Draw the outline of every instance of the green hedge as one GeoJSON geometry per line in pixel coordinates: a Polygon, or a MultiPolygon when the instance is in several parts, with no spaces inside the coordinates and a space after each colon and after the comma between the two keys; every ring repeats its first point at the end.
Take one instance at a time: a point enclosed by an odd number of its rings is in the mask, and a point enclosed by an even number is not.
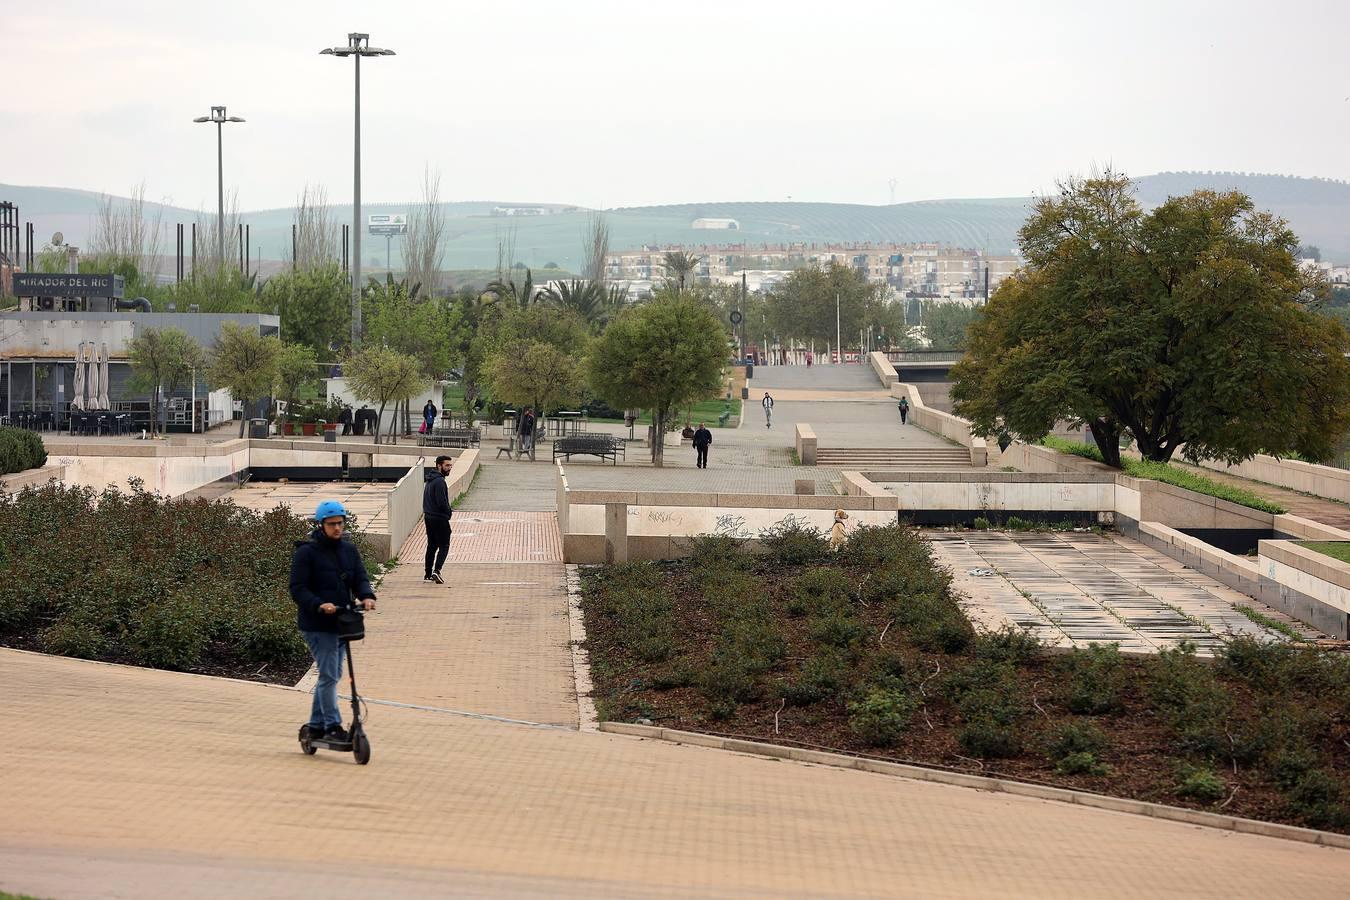
{"type": "MultiPolygon", "coordinates": [[[[163,668],[286,680],[307,662],[307,650],[295,625],[296,609],[289,595],[289,565],[295,541],[307,538],[313,526],[283,506],[262,514],[241,508],[229,501],[171,500],[145,490],[135,481],[131,493],[49,484],[0,498],[0,602],[0,644],[62,655],[163,668]]],[[[360,536],[355,537],[365,559],[375,562],[360,536]]]]}
{"type": "Polygon", "coordinates": [[[40,467],[46,464],[47,456],[43,442],[37,433],[23,429],[11,427],[0,427],[0,475],[9,474],[40,467]]]}
{"type": "MultiPolygon", "coordinates": [[[[1247,490],[1213,480],[1201,474],[1167,464],[1122,456],[1122,470],[1126,474],[1137,478],[1155,480],[1247,507],[1278,515],[1288,512],[1284,507],[1266,500],[1247,490]]],[[[1049,435],[1040,442],[1048,448],[1100,462],[1104,461],[1099,450],[1093,446],[1049,435]]]]}

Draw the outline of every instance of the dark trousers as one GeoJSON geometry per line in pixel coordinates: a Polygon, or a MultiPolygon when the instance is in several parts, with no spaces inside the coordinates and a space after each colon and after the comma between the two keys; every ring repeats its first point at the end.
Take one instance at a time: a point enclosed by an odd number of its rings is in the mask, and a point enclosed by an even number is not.
{"type": "Polygon", "coordinates": [[[425,558],[425,575],[430,576],[433,572],[440,572],[448,556],[451,533],[450,521],[427,518],[425,522],[427,541],[427,546],[425,558]]]}
{"type": "Polygon", "coordinates": [[[907,419],[907,410],[900,410],[900,416],[902,424],[905,424],[907,419]]]}
{"type": "Polygon", "coordinates": [[[709,447],[707,446],[696,446],[697,458],[697,467],[706,469],[707,465],[708,453],[709,447]]]}

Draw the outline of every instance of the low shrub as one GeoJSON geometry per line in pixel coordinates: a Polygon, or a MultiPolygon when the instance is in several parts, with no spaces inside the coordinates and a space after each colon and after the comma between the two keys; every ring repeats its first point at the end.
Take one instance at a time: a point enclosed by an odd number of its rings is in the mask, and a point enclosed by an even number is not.
{"type": "Polygon", "coordinates": [[[800,614],[810,613],[820,615],[829,614],[849,604],[856,584],[846,573],[834,568],[814,568],[800,575],[792,585],[789,603],[789,613],[794,607],[801,610],[800,614]]]}
{"type": "Polygon", "coordinates": [[[35,432],[8,426],[0,426],[0,475],[10,474],[44,466],[47,460],[45,446],[40,436],[35,432]]]}
{"type": "Polygon", "coordinates": [[[1210,757],[1221,756],[1231,748],[1225,725],[1232,708],[1232,701],[1225,688],[1216,678],[1212,667],[1198,660],[1193,645],[1183,642],[1179,647],[1163,651],[1150,661],[1151,677],[1149,687],[1153,699],[1162,717],[1175,733],[1180,747],[1183,751],[1210,757]]]}
{"type": "Polygon", "coordinates": [[[1058,700],[1071,712],[1081,715],[1102,715],[1119,711],[1123,705],[1123,693],[1126,683],[1126,672],[1116,644],[1104,645],[1093,643],[1085,650],[1075,650],[1057,659],[1056,665],[1060,678],[1056,693],[1058,700]]]}
{"type": "Polygon", "coordinates": [[[803,665],[797,678],[779,686],[779,694],[791,706],[805,706],[836,695],[846,682],[848,676],[846,660],[839,654],[826,651],[810,657],[803,665]]]}
{"type": "Polygon", "coordinates": [[[749,561],[744,553],[746,538],[724,533],[713,533],[690,537],[687,541],[690,562],[695,566],[700,568],[712,565],[727,564],[739,567],[747,566],[749,561]]]}
{"type": "Polygon", "coordinates": [[[985,517],[981,516],[975,518],[973,524],[973,528],[977,530],[988,530],[991,526],[990,520],[985,517]]]}
{"type": "Polygon", "coordinates": [[[918,701],[909,692],[895,688],[875,688],[868,691],[862,699],[849,704],[849,725],[868,745],[880,747],[892,746],[901,738],[918,707],[918,701]]]}
{"type": "Polygon", "coordinates": [[[1178,772],[1176,791],[1178,795],[1204,801],[1213,801],[1222,798],[1227,792],[1226,781],[1210,766],[1197,766],[1183,765],[1178,772]]]}
{"type": "Polygon", "coordinates": [[[1037,657],[1043,645],[1034,635],[1023,629],[1015,627],[1006,627],[997,631],[977,635],[973,641],[973,650],[977,658],[1021,665],[1037,657]]]}
{"type": "Polygon", "coordinates": [[[841,608],[831,613],[817,618],[812,625],[810,633],[813,640],[832,647],[845,649],[865,639],[867,632],[867,625],[846,608],[841,608]]]}
{"type": "Polygon", "coordinates": [[[1109,768],[1100,762],[1094,753],[1087,751],[1078,751],[1066,755],[1058,759],[1055,766],[1056,770],[1062,774],[1071,775],[1085,775],[1100,776],[1109,773],[1109,768]]]}
{"type": "Polygon", "coordinates": [[[1033,523],[1018,516],[1010,516],[1006,522],[1006,529],[1013,531],[1026,531],[1033,530],[1035,526],[1033,523]]]}
{"type": "Polygon", "coordinates": [[[890,524],[883,526],[860,525],[850,536],[848,541],[839,551],[839,558],[843,564],[869,571],[891,563],[927,568],[931,565],[931,552],[926,543],[914,528],[897,524],[890,524]]]}
{"type": "Polygon", "coordinates": [[[1016,756],[1022,751],[1023,741],[1019,725],[1026,713],[1015,683],[1005,682],[994,688],[976,688],[965,693],[958,705],[963,722],[957,733],[957,741],[966,752],[981,758],[1004,758],[1016,756]]]}
{"type": "Polygon", "coordinates": [[[1050,759],[1059,760],[1076,753],[1099,754],[1107,745],[1106,735],[1096,726],[1088,722],[1069,721],[1058,725],[1051,733],[1047,747],[1050,759]]]}
{"type": "Polygon", "coordinates": [[[790,516],[777,524],[759,534],[759,542],[773,562],[785,565],[798,565],[821,561],[830,554],[827,537],[817,528],[796,517],[790,516]]]}
{"type": "Polygon", "coordinates": [[[1293,784],[1286,794],[1289,810],[1312,828],[1343,828],[1350,824],[1350,809],[1345,802],[1345,790],[1341,782],[1325,770],[1314,769],[1307,772],[1293,784]]]}

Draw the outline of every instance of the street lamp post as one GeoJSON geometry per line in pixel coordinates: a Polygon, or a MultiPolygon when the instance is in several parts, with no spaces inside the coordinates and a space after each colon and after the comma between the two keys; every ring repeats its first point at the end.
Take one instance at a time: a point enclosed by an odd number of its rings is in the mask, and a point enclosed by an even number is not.
{"type": "Polygon", "coordinates": [[[353,349],[359,349],[362,329],[362,322],[360,298],[361,262],[361,160],[360,113],[360,59],[364,56],[394,56],[396,51],[369,46],[369,35],[364,33],[348,33],[348,46],[325,48],[319,52],[323,55],[332,55],[340,57],[355,56],[354,174],[353,220],[352,233],[352,297],[351,301],[352,323],[351,341],[353,349]]]}
{"type": "Polygon", "coordinates": [[[211,115],[192,119],[194,123],[212,123],[217,125],[218,140],[218,257],[220,266],[224,266],[225,254],[224,250],[225,242],[223,189],[223,140],[222,136],[223,124],[228,123],[244,123],[245,119],[235,116],[226,116],[226,106],[211,106],[211,115]]]}

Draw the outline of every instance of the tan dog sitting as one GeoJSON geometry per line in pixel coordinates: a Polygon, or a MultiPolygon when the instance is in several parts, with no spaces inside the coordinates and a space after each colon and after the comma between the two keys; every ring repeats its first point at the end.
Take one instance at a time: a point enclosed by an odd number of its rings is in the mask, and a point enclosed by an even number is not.
{"type": "Polygon", "coordinates": [[[836,509],[834,516],[834,523],[831,529],[829,540],[829,544],[831,551],[836,551],[846,542],[847,538],[845,532],[844,520],[848,519],[848,515],[843,509],[836,509]]]}

